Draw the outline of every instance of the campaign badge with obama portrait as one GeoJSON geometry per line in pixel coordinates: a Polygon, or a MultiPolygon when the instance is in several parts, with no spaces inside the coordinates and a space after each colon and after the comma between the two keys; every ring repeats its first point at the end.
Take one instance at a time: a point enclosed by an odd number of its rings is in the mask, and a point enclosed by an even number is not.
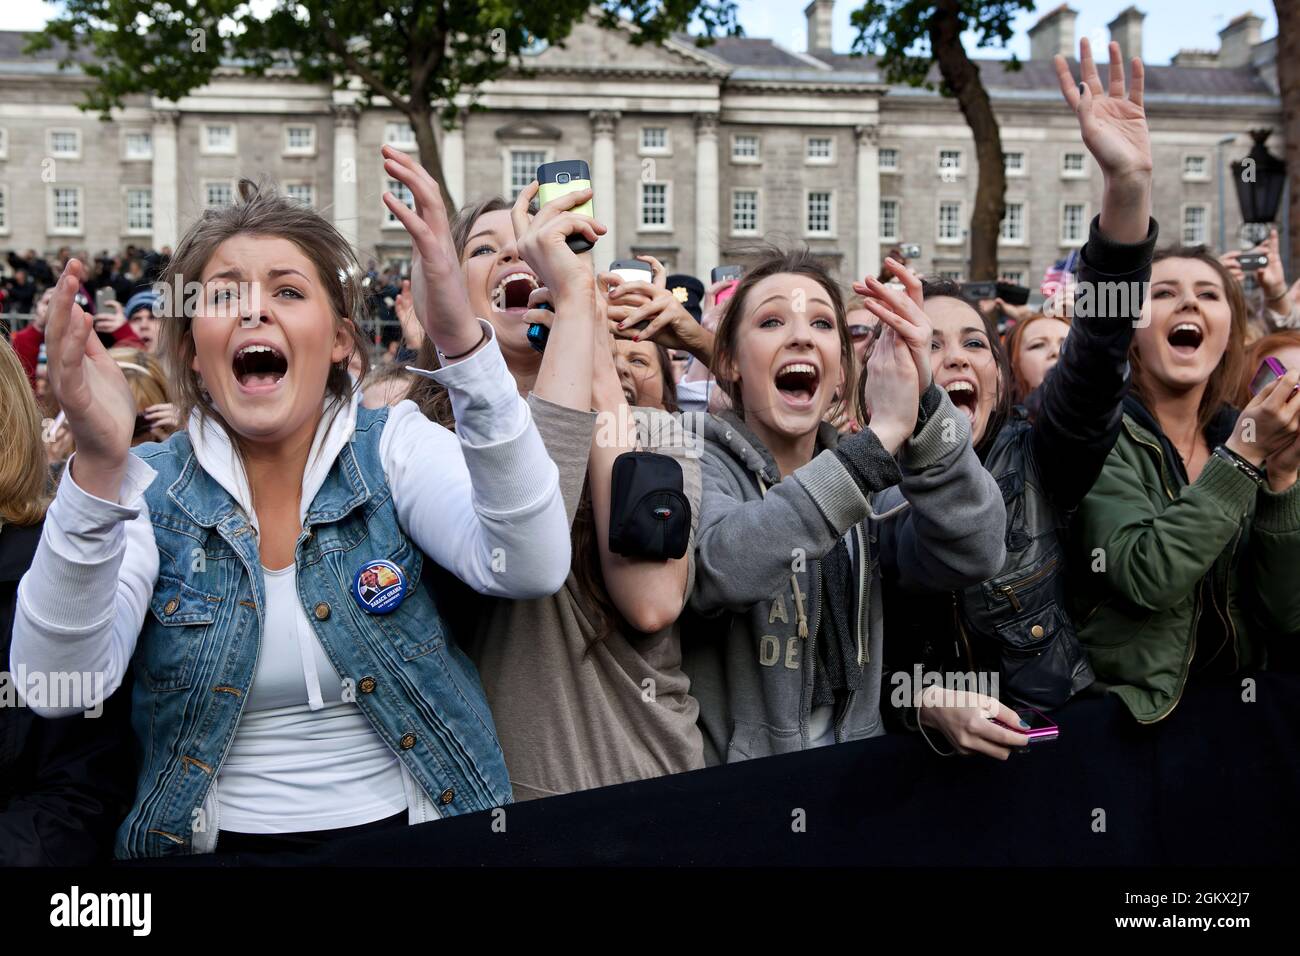
{"type": "Polygon", "coordinates": [[[371,614],[387,614],[396,609],[406,596],[407,590],[406,576],[400,567],[388,560],[375,559],[367,562],[356,574],[352,588],[353,597],[363,610],[371,614]]]}

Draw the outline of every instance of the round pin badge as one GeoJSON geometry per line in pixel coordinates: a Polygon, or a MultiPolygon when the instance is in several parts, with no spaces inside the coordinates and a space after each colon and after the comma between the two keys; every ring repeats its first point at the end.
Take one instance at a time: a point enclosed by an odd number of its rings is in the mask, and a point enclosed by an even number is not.
{"type": "Polygon", "coordinates": [[[356,574],[352,588],[354,599],[363,610],[372,614],[387,614],[396,609],[407,595],[407,583],[405,575],[399,566],[388,560],[375,559],[367,562],[356,574]]]}

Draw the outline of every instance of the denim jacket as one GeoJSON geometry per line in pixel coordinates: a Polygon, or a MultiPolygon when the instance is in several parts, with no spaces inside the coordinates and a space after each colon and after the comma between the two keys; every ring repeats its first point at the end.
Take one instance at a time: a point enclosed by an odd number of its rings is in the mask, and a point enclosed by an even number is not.
{"type": "MultiPolygon", "coordinates": [[[[308,511],[294,552],[298,591],[309,621],[336,671],[355,688],[355,702],[402,764],[412,823],[495,807],[510,801],[510,785],[494,727],[475,667],[447,636],[427,588],[419,586],[425,557],[400,528],[378,450],[388,412],[359,409],[354,438],[339,453],[308,511]],[[386,558],[406,571],[409,595],[391,614],[373,615],[360,610],[349,589],[361,561],[386,558]]],[[[265,595],[256,536],[242,507],[197,463],[189,437],[181,432],[165,445],[149,445],[135,451],[159,475],[145,493],[159,556],[159,574],[134,659],[133,726],[142,752],[135,803],[117,833],[118,857],[153,857],[213,850],[219,825],[214,782],[237,728],[256,668],[265,595]]]]}

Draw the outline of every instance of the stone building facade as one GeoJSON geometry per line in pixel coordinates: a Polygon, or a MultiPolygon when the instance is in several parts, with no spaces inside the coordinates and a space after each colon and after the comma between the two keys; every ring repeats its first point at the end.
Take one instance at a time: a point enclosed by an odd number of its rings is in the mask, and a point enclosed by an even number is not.
{"type": "MultiPolygon", "coordinates": [[[[882,256],[902,242],[920,245],[920,269],[963,278],[968,254],[967,229],[976,186],[974,143],[955,102],[929,90],[886,84],[872,59],[832,53],[829,0],[808,4],[808,49],[794,52],[768,38],[726,38],[701,49],[682,36],[657,46],[635,46],[629,32],[579,23],[565,44],[528,55],[528,69],[485,85],[440,142],[448,188],[458,203],[493,194],[513,195],[541,161],[584,157],[592,164],[597,216],[610,229],[597,248],[598,264],[636,253],[654,253],[676,270],[702,275],[766,237],[807,243],[843,280],[879,271],[882,256]]],[[[363,109],[357,92],[301,82],[285,71],[256,80],[223,70],[210,85],[172,104],[136,96],[107,123],[77,109],[86,81],[76,70],[59,71],[55,56],[23,55],[23,33],[0,33],[0,248],[115,250],[128,244],[168,247],[206,206],[229,201],[238,177],[266,177],[334,219],[366,258],[387,261],[410,255],[404,232],[383,206],[382,142],[416,149],[404,117],[381,103],[363,109]]],[[[1272,40],[1260,42],[1260,19],[1246,15],[1222,30],[1218,52],[1184,51],[1168,66],[1148,66],[1146,99],[1157,166],[1155,208],[1165,239],[1236,245],[1240,214],[1226,164],[1249,150],[1248,129],[1282,126],[1272,40]]],[[[1101,179],[1060,96],[1050,55],[1075,51],[1074,11],[1064,5],[1046,14],[1031,31],[1031,57],[1014,73],[998,60],[979,64],[1000,122],[1009,179],[999,266],[1008,277],[1036,287],[1044,270],[1086,239],[1087,223],[1100,207],[1101,179]]],[[[1142,14],[1130,7],[1109,25],[1127,55],[1141,55],[1142,14]]]]}

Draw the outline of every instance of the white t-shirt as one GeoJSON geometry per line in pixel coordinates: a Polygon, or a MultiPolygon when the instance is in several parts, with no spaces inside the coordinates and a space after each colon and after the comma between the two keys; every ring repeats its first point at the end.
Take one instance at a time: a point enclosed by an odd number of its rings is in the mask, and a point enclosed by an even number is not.
{"type": "Polygon", "coordinates": [[[392,816],[408,807],[399,762],[354,701],[343,700],[343,684],[316,636],[297,594],[295,566],[275,571],[263,568],[266,595],[264,628],[254,679],[233,740],[220,770],[216,785],[221,830],[249,833],[275,833],[309,831],[355,826],[392,816]]]}

